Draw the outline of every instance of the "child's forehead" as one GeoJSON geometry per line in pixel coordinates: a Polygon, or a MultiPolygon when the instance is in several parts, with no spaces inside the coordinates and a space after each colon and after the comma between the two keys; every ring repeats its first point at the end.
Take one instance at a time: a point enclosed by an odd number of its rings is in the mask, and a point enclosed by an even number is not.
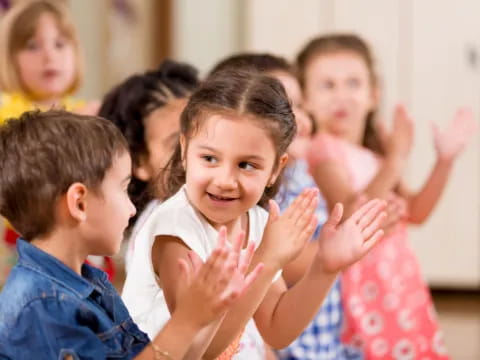
{"type": "Polygon", "coordinates": [[[72,24],[62,18],[61,14],[55,12],[51,10],[45,9],[34,16],[29,24],[25,26],[19,26],[18,31],[26,41],[30,38],[35,36],[43,26],[48,25],[53,25],[54,28],[59,34],[68,38],[72,38],[73,36],[72,24]]]}
{"type": "Polygon", "coordinates": [[[229,112],[220,112],[206,115],[199,123],[193,136],[202,137],[210,137],[216,134],[218,129],[224,130],[232,129],[243,130],[248,133],[260,129],[267,135],[265,128],[261,125],[263,120],[259,117],[254,115],[229,112]]]}

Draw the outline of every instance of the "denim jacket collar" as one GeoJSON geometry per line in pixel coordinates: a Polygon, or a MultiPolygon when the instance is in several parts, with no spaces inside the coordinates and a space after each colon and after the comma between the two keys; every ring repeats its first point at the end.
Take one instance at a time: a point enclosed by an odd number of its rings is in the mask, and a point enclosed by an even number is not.
{"type": "Polygon", "coordinates": [[[69,289],[82,298],[87,298],[95,290],[102,294],[105,287],[104,285],[107,281],[106,274],[102,271],[86,264],[82,265],[82,276],[80,276],[56,258],[22,239],[18,239],[17,244],[17,248],[19,256],[19,264],[42,274],[62,286],[69,289]]]}

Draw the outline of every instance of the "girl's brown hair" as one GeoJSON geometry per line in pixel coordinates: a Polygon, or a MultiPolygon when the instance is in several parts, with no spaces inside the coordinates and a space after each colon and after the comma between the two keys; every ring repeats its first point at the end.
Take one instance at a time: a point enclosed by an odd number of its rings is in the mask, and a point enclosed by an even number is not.
{"type": "Polygon", "coordinates": [[[9,10],[7,12],[0,22],[0,90],[10,93],[15,92],[28,93],[21,81],[15,59],[19,51],[23,49],[30,38],[34,36],[39,17],[46,13],[52,14],[56,20],[59,31],[72,43],[75,52],[76,62],[76,74],[73,82],[67,92],[67,94],[72,94],[80,87],[83,76],[83,62],[80,55],[80,46],[73,22],[68,9],[64,2],[60,0],[28,0],[19,2],[9,10]]]}
{"type": "MultiPolygon", "coordinates": [[[[266,131],[276,149],[275,170],[281,155],[285,153],[296,132],[296,125],[293,113],[284,89],[279,81],[270,77],[255,73],[230,70],[225,70],[217,73],[208,78],[202,86],[192,94],[186,107],[182,113],[180,121],[180,134],[184,136],[187,141],[200,129],[204,120],[214,113],[233,113],[237,115],[248,116],[266,131]]],[[[160,198],[168,198],[178,191],[185,182],[185,170],[182,164],[182,155],[179,143],[167,166],[167,170],[160,179],[160,198]]],[[[275,196],[281,183],[281,174],[272,186],[266,188],[258,204],[265,206],[269,200],[275,196]]]]}
{"type": "MultiPolygon", "coordinates": [[[[372,88],[376,88],[378,83],[373,56],[368,44],[362,39],[356,35],[352,34],[332,34],[319,37],[312,40],[302,49],[298,55],[296,60],[299,80],[301,86],[304,90],[306,81],[305,77],[306,69],[311,63],[315,59],[319,56],[329,54],[341,52],[349,52],[359,56],[364,62],[367,67],[370,77],[372,88]]],[[[384,150],[374,123],[376,110],[372,110],[367,114],[365,130],[363,138],[362,145],[379,154],[384,155],[384,150]]]]}

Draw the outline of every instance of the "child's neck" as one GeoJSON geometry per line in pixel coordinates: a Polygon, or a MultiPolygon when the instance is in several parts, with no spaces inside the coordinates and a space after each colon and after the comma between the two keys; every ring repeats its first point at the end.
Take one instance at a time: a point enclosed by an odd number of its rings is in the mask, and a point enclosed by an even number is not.
{"type": "Polygon", "coordinates": [[[74,237],[59,230],[57,230],[44,237],[38,237],[31,241],[31,244],[59,260],[65,265],[71,269],[76,273],[80,275],[82,266],[88,255],[80,245],[81,241],[75,241],[74,237]]]}
{"type": "Polygon", "coordinates": [[[54,108],[58,108],[61,104],[61,103],[60,99],[54,98],[56,99],[36,99],[38,100],[33,99],[34,104],[38,106],[39,107],[47,109],[54,108]]]}

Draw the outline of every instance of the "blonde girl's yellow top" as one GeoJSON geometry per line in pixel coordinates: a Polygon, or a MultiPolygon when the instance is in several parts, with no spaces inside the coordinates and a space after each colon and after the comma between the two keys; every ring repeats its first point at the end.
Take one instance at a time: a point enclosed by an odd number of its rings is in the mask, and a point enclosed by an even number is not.
{"type": "MultiPolygon", "coordinates": [[[[37,109],[42,110],[48,110],[45,108],[39,107],[33,102],[29,99],[23,95],[19,93],[14,93],[10,94],[6,93],[0,93],[0,126],[6,119],[14,117],[18,117],[25,112],[28,111],[37,109]]],[[[66,97],[61,100],[61,104],[66,110],[71,111],[82,108],[85,104],[85,102],[80,100],[76,100],[70,97],[66,97]]]]}

